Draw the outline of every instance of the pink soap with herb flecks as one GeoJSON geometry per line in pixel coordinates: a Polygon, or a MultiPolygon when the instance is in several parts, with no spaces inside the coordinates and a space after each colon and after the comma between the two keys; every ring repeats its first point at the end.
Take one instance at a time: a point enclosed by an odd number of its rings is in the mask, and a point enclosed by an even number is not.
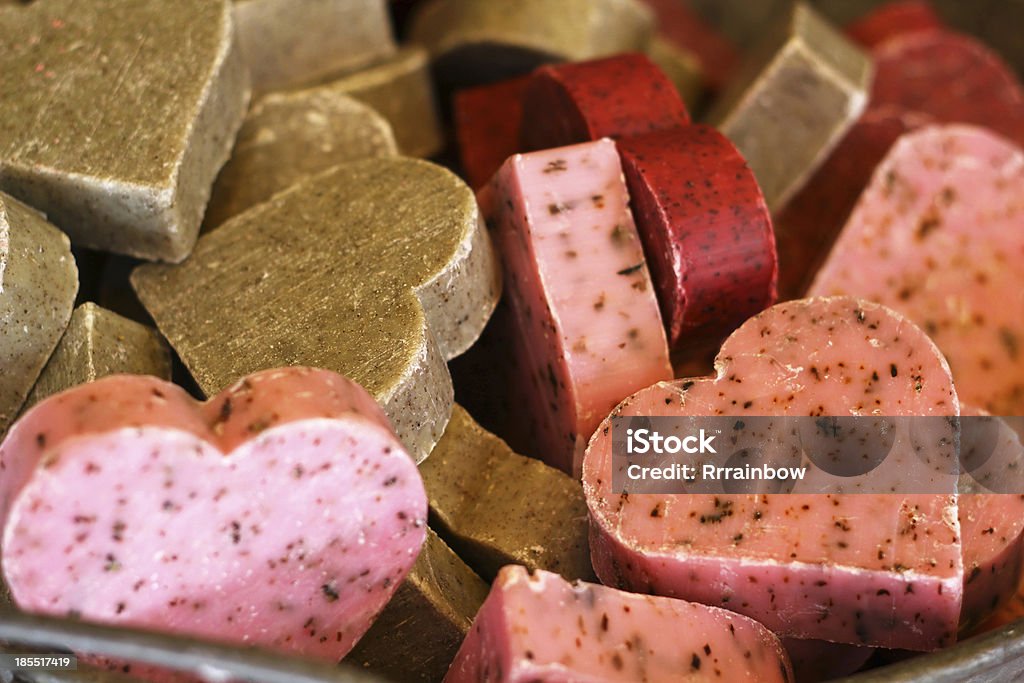
{"type": "Polygon", "coordinates": [[[881,162],[809,289],[810,295],[852,295],[883,303],[904,314],[928,333],[949,360],[961,399],[997,415],[1019,415],[1024,408],[1024,209],[1024,149],[984,128],[961,125],[934,125],[901,137],[881,162]]]}
{"type": "MultiPolygon", "coordinates": [[[[613,490],[611,417],[597,431],[586,453],[583,482],[591,517],[591,552],[595,572],[606,585],[725,607],[758,620],[782,636],[877,647],[932,650],[955,642],[961,606],[963,570],[954,481],[949,495],[871,494],[674,494],[626,495],[613,490]]],[[[611,416],[958,415],[959,404],[948,366],[936,347],[919,328],[884,306],[846,297],[808,299],[780,304],[749,320],[726,340],[716,361],[717,377],[658,383],[624,401],[611,416]]]]}
{"type": "Polygon", "coordinates": [[[642,387],[672,376],[666,339],[640,240],[628,204],[628,197],[615,144],[607,139],[511,157],[479,197],[502,260],[513,334],[505,348],[515,356],[522,407],[515,411],[520,435],[528,438],[526,452],[578,477],[585,445],[596,426],[619,401],[642,387]]]}
{"type": "Polygon", "coordinates": [[[571,584],[556,574],[512,565],[502,569],[445,678],[445,683],[628,683],[636,680],[651,683],[722,681],[733,683],[790,683],[794,677],[785,651],[776,635],[751,619],[717,608],[672,599],[633,594],[598,585],[579,582],[571,584]]]}
{"type": "Polygon", "coordinates": [[[426,536],[426,496],[417,468],[392,431],[381,409],[361,387],[333,372],[292,367],[253,374],[202,405],[176,386],[152,377],[119,375],[77,387],[41,402],[18,421],[0,447],[0,517],[3,529],[3,574],[16,604],[24,611],[183,634],[225,642],[257,646],[337,662],[363,634],[408,573],[426,536]]]}

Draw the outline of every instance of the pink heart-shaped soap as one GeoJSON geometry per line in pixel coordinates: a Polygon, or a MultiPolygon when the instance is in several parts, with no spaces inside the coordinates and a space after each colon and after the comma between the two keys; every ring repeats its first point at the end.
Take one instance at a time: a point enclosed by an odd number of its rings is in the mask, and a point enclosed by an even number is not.
{"type": "Polygon", "coordinates": [[[16,604],[27,611],[129,625],[265,647],[338,661],[362,635],[409,571],[426,536],[426,495],[415,464],[392,432],[380,408],[362,388],[337,374],[304,367],[255,373],[202,405],[170,383],[142,376],[116,376],[72,389],[42,402],[18,422],[0,447],[0,519],[3,525],[3,572],[16,604]]]}

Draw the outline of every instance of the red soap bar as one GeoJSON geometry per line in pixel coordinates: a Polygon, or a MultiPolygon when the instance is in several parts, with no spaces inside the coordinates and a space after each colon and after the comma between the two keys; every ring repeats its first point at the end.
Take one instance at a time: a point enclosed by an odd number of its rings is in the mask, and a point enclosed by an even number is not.
{"type": "Polygon", "coordinates": [[[620,54],[612,57],[583,62],[544,66],[533,72],[523,97],[522,145],[525,150],[549,149],[608,137],[615,138],[671,128],[688,124],[691,118],[678,92],[666,75],[643,54],[620,54]]]}
{"type": "Polygon", "coordinates": [[[916,32],[944,28],[944,24],[935,12],[930,3],[925,0],[904,0],[889,3],[870,12],[862,18],[847,26],[845,34],[856,42],[868,48],[873,48],[895,37],[916,32]]]}
{"type": "Polygon", "coordinates": [[[453,113],[461,163],[465,177],[472,188],[477,189],[486,184],[507,158],[519,152],[520,124],[522,113],[521,101],[528,80],[526,76],[459,91],[454,96],[453,113]]]}
{"type": "Polygon", "coordinates": [[[672,43],[695,56],[705,76],[708,86],[714,90],[720,90],[728,81],[739,62],[739,54],[735,47],[723,36],[701,18],[682,0],[643,0],[655,13],[661,33],[672,43]]]}
{"type": "Polygon", "coordinates": [[[1024,145],[1024,88],[1004,61],[990,49],[971,37],[943,30],[935,30],[904,35],[885,42],[873,51],[876,67],[871,103],[872,107],[888,104],[896,105],[933,115],[939,122],[962,122],[987,127],[1024,145]]]}
{"type": "Polygon", "coordinates": [[[728,332],[753,315],[773,304],[776,298],[777,258],[770,214],[750,168],[731,142],[710,126],[694,125],[620,140],[618,146],[638,228],[643,242],[672,348],[690,347],[711,336],[728,332]]]}
{"type": "Polygon", "coordinates": [[[826,257],[874,172],[897,139],[905,133],[932,122],[929,116],[894,107],[879,107],[867,111],[842,140],[827,160],[775,219],[775,231],[779,257],[779,292],[783,300],[801,297],[809,286],[811,278],[826,257]]]}

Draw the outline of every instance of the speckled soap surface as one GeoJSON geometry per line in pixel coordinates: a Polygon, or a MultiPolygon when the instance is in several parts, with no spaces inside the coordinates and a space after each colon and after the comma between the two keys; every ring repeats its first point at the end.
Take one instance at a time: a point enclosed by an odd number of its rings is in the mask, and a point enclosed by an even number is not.
{"type": "Polygon", "coordinates": [[[133,284],[150,313],[205,392],[211,393],[256,369],[302,364],[337,370],[364,386],[383,406],[415,458],[424,459],[441,435],[452,410],[452,385],[444,361],[463,352],[476,340],[497,301],[500,288],[495,258],[471,190],[450,172],[428,162],[399,158],[368,160],[340,166],[312,178],[237,217],[202,238],[191,258],[180,266],[144,266],[133,273],[133,284]]]}
{"type": "Polygon", "coordinates": [[[260,99],[249,112],[239,133],[230,159],[218,176],[204,220],[204,229],[211,229],[235,215],[271,197],[303,178],[342,163],[380,156],[390,156],[398,153],[391,127],[374,109],[330,88],[319,87],[288,93],[275,93],[260,99]]]}
{"type": "Polygon", "coordinates": [[[186,256],[194,243],[213,179],[227,157],[248,100],[248,77],[234,44],[230,7],[224,1],[194,0],[111,0],[101,3],[49,0],[0,10],[0,102],[0,188],[43,211],[79,245],[152,259],[179,261],[186,256]]]}
{"type": "Polygon", "coordinates": [[[40,375],[25,404],[25,410],[54,393],[113,374],[135,374],[152,375],[168,381],[171,377],[171,361],[169,349],[155,330],[130,320],[88,301],[74,310],[67,328],[52,356],[40,375]]]}
{"type": "Polygon", "coordinates": [[[0,438],[13,420],[68,324],[78,287],[78,272],[66,237],[30,208],[0,192],[0,438]]]}

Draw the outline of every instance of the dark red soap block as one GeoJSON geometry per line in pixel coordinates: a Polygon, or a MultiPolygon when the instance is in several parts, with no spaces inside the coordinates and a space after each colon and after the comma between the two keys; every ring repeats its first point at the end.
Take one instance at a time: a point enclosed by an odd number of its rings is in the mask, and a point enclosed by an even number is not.
{"type": "Polygon", "coordinates": [[[1024,89],[1009,67],[995,52],[971,37],[946,30],[910,33],[887,41],[873,50],[876,68],[870,106],[893,105],[928,114],[943,123],[968,123],[986,127],[1007,137],[1019,144],[1024,144],[1024,89]]]}
{"type": "Polygon", "coordinates": [[[727,333],[776,301],[777,257],[770,213],[749,166],[731,142],[713,128],[701,124],[619,139],[618,146],[637,224],[659,300],[670,344],[675,349],[698,347],[707,340],[727,333]]]}
{"type": "Polygon", "coordinates": [[[825,162],[775,219],[775,227],[780,266],[779,290],[782,300],[802,297],[815,273],[828,254],[877,167],[900,136],[933,121],[929,116],[890,106],[869,109],[847,133],[825,162]]]}
{"type": "Polygon", "coordinates": [[[591,61],[543,66],[534,71],[524,92],[521,137],[523,150],[529,151],[559,147],[607,137],[615,138],[671,128],[688,124],[690,116],[675,87],[661,69],[644,55],[629,53],[591,61]]]}
{"type": "Polygon", "coordinates": [[[513,79],[459,91],[454,95],[453,114],[461,163],[464,174],[471,187],[478,189],[486,184],[507,158],[519,152],[520,128],[522,113],[521,101],[529,77],[519,77],[513,79]]]}
{"type": "Polygon", "coordinates": [[[708,85],[713,90],[720,90],[730,79],[739,63],[740,59],[738,51],[728,40],[697,14],[683,0],[643,0],[655,13],[660,31],[666,39],[695,56],[703,71],[708,85]]]}
{"type": "Polygon", "coordinates": [[[916,32],[940,29],[944,28],[944,24],[934,10],[931,4],[924,0],[905,0],[888,3],[870,12],[862,18],[847,26],[846,33],[851,39],[867,48],[873,48],[892,38],[916,32]]]}

